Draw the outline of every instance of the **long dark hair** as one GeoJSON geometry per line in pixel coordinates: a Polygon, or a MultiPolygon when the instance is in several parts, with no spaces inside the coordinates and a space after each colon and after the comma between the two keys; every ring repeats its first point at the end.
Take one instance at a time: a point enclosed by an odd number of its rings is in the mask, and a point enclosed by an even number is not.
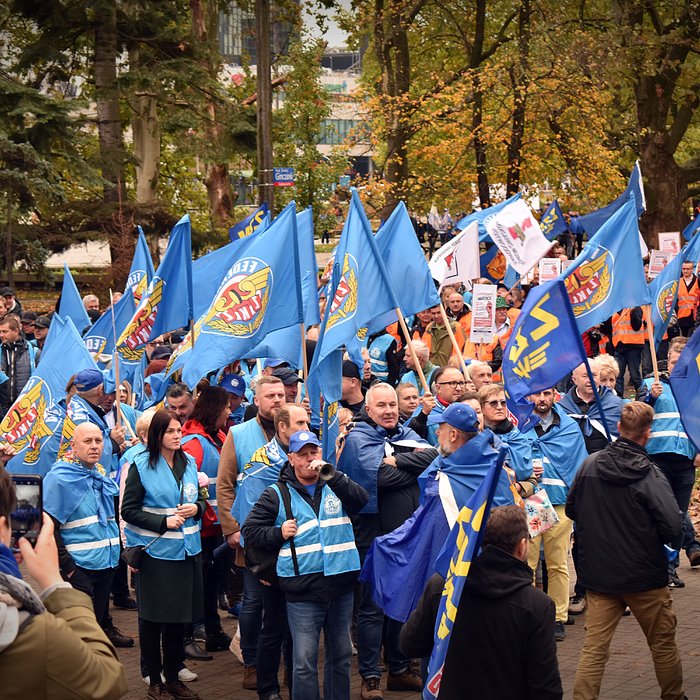
{"type": "Polygon", "coordinates": [[[219,430],[217,426],[217,421],[223,408],[229,406],[229,394],[225,389],[215,386],[214,387],[208,386],[201,390],[195,403],[190,419],[200,423],[211,437],[216,438],[219,430]]]}
{"type": "MultiPolygon", "coordinates": [[[[175,413],[167,410],[158,410],[154,415],[151,421],[148,432],[147,441],[147,450],[149,454],[149,466],[155,468],[161,454],[161,449],[162,441],[166,431],[173,420],[180,423],[175,413]]],[[[180,448],[175,454],[175,459],[186,459],[183,452],[180,448]]]]}

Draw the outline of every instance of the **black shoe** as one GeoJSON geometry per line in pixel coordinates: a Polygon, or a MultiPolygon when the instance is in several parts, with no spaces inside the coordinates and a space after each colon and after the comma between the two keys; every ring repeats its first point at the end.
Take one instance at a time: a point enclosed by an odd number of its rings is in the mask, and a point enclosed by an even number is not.
{"type": "Polygon", "coordinates": [[[192,637],[186,637],[184,640],[184,644],[185,658],[197,661],[210,661],[214,658],[199,646],[198,642],[192,637]]]}
{"type": "Polygon", "coordinates": [[[153,700],[172,700],[172,695],[168,691],[163,683],[158,683],[154,685],[150,685],[148,690],[147,697],[153,700]]]}
{"type": "Polygon", "coordinates": [[[700,566],[700,550],[694,549],[689,552],[687,552],[687,556],[689,560],[691,567],[700,566]]]}
{"type": "Polygon", "coordinates": [[[685,583],[680,579],[676,573],[669,575],[668,587],[672,589],[681,588],[685,588],[685,583]]]}
{"type": "Polygon", "coordinates": [[[134,639],[121,632],[116,626],[112,625],[112,626],[104,630],[106,635],[113,645],[118,648],[129,648],[134,646],[134,639]]]}
{"type": "Polygon", "coordinates": [[[568,625],[574,625],[576,621],[576,619],[570,614],[569,614],[565,623],[563,624],[568,625]]]}
{"type": "Polygon", "coordinates": [[[121,609],[130,610],[137,610],[138,606],[136,600],[130,597],[123,599],[114,599],[113,602],[114,606],[121,609]]]}
{"type": "Polygon", "coordinates": [[[211,652],[228,650],[231,642],[232,638],[220,628],[215,634],[207,634],[205,643],[205,647],[207,651],[211,652]]]}
{"type": "Polygon", "coordinates": [[[199,700],[199,695],[194,691],[190,689],[179,680],[172,683],[166,683],[165,688],[174,698],[192,700],[199,700]]]}
{"type": "Polygon", "coordinates": [[[561,621],[555,621],[555,638],[556,642],[560,642],[564,641],[566,637],[566,633],[564,625],[561,621]]]}
{"type": "Polygon", "coordinates": [[[225,594],[222,593],[217,596],[217,600],[219,609],[223,611],[227,611],[230,607],[227,598],[225,594]]]}

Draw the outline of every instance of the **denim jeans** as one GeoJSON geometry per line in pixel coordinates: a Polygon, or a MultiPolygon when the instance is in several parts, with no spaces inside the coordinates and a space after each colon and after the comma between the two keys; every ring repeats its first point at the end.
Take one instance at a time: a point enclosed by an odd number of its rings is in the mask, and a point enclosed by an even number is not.
{"type": "Polygon", "coordinates": [[[350,636],[350,630],[353,602],[353,592],[351,590],[327,603],[310,601],[298,602],[287,602],[287,616],[293,643],[293,671],[292,700],[321,700],[318,676],[318,661],[321,629],[324,633],[325,660],[324,665],[324,700],[350,700],[350,669],[352,650],[350,636]]]}
{"type": "Polygon", "coordinates": [[[241,640],[241,650],[245,666],[255,666],[257,658],[258,637],[262,622],[262,585],[256,577],[248,569],[244,569],[243,576],[243,594],[239,617],[239,625],[241,640]]]}
{"type": "Polygon", "coordinates": [[[642,351],[644,346],[640,345],[636,346],[628,346],[624,349],[615,349],[614,357],[618,364],[620,369],[620,373],[617,380],[615,389],[620,397],[624,397],[625,379],[625,371],[629,369],[630,380],[635,390],[638,390],[642,383],[641,371],[642,351]]]}
{"type": "Polygon", "coordinates": [[[409,669],[410,661],[400,651],[398,641],[402,623],[386,618],[386,628],[384,612],[372,601],[371,588],[366,584],[362,584],[362,596],[358,612],[356,630],[358,654],[358,670],[363,678],[381,678],[380,657],[383,637],[387,664],[391,674],[399,675],[409,669]]]}
{"type": "Polygon", "coordinates": [[[285,663],[290,679],[292,675],[292,645],[287,620],[286,603],[284,593],[276,586],[262,586],[263,611],[262,624],[258,640],[256,673],[257,671],[257,690],[260,698],[265,698],[274,693],[279,693],[280,689],[278,675],[280,658],[283,645],[285,646],[285,663]]]}

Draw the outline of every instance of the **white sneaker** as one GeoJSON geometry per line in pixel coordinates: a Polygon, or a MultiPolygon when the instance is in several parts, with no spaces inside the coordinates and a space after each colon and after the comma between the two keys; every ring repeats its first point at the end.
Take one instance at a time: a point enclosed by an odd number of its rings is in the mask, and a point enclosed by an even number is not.
{"type": "Polygon", "coordinates": [[[241,628],[237,627],[235,635],[233,637],[229,647],[230,650],[239,661],[242,665],[244,663],[240,643],[240,629],[241,628]]]}
{"type": "Polygon", "coordinates": [[[178,679],[183,682],[188,682],[197,681],[198,675],[186,667],[183,667],[178,673],[178,679]]]}
{"type": "MultiPolygon", "coordinates": [[[[143,678],[142,676],[142,682],[143,680],[144,684],[149,685],[150,681],[148,676],[144,676],[143,678]]],[[[165,681],[165,678],[163,674],[161,672],[161,680],[164,684],[165,681]]]]}

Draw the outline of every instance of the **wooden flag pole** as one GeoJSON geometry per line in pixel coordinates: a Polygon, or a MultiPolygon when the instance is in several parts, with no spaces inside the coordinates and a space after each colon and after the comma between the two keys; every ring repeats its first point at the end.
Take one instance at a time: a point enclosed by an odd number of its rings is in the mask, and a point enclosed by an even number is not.
{"type": "Polygon", "coordinates": [[[463,351],[458,345],[450,324],[450,320],[447,316],[446,311],[441,301],[440,303],[441,315],[451,341],[453,348],[457,355],[460,361],[461,370],[466,381],[470,381],[470,377],[467,368],[465,361],[464,363],[463,351]]]}
{"type": "MultiPolygon", "coordinates": [[[[302,354],[302,377],[303,383],[305,386],[308,378],[308,365],[305,342],[306,340],[306,334],[304,321],[300,323],[301,344],[302,354]]],[[[302,403],[302,392],[298,390],[296,398],[296,403],[302,403]]]]}
{"type": "Polygon", "coordinates": [[[118,351],[116,346],[117,340],[113,296],[111,288],[109,291],[111,316],[115,346],[113,354],[113,360],[116,389],[116,398],[115,400],[117,409],[115,422],[118,428],[122,426],[122,415],[119,391],[120,384],[119,361],[118,351]]]}
{"type": "Polygon", "coordinates": [[[430,394],[431,392],[421,366],[413,344],[411,336],[399,307],[398,306],[395,310],[399,324],[403,333],[417,373],[424,391],[424,393],[430,394]]]}
{"type": "Polygon", "coordinates": [[[553,241],[545,254],[540,257],[526,272],[519,276],[514,284],[508,289],[508,293],[512,292],[512,290],[520,284],[521,280],[527,276],[539,263],[539,261],[545,257],[546,253],[550,252],[553,247],[557,244],[557,241],[553,241]]]}
{"type": "Polygon", "coordinates": [[[647,331],[650,347],[650,351],[652,362],[654,377],[655,382],[659,382],[659,375],[658,364],[655,347],[653,324],[651,320],[651,305],[647,305],[643,307],[644,311],[644,317],[646,321],[647,331]]]}

